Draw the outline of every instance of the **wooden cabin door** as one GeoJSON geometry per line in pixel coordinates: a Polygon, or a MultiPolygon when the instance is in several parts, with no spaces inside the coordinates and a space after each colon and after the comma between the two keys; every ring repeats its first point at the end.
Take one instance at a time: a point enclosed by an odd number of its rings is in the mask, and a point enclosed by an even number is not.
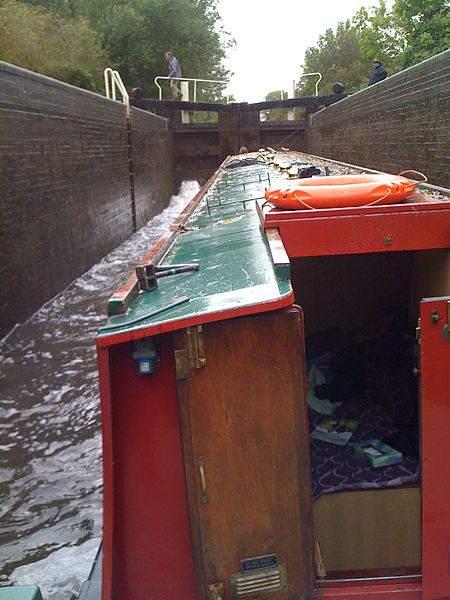
{"type": "Polygon", "coordinates": [[[421,419],[422,441],[422,543],[423,595],[424,600],[434,600],[450,597],[450,297],[425,299],[421,304],[421,323],[420,327],[421,353],[421,419]]]}
{"type": "MultiPolygon", "coordinates": [[[[184,449],[187,487],[197,584],[197,597],[202,600],[229,600],[242,597],[264,598],[278,600],[301,600],[312,596],[312,561],[309,448],[304,397],[304,351],[302,314],[299,308],[291,308],[283,311],[239,318],[203,326],[204,366],[190,369],[187,378],[177,380],[184,449]]],[[[175,335],[176,358],[178,362],[185,351],[188,335],[186,330],[175,335]]]]}

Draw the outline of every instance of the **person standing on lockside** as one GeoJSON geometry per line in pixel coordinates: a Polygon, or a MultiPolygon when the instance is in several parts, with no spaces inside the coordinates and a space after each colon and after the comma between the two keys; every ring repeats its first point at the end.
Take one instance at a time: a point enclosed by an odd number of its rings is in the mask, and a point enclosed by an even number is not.
{"type": "Polygon", "coordinates": [[[172,51],[167,51],[164,56],[166,61],[168,61],[168,65],[169,71],[168,75],[170,78],[170,85],[172,93],[172,100],[181,100],[182,96],[181,92],[179,88],[177,79],[181,78],[182,76],[181,68],[177,59],[173,54],[172,51]]]}
{"type": "Polygon", "coordinates": [[[384,67],[379,59],[375,58],[373,61],[373,70],[368,83],[368,86],[370,86],[381,81],[387,77],[387,71],[385,67],[384,67]]]}

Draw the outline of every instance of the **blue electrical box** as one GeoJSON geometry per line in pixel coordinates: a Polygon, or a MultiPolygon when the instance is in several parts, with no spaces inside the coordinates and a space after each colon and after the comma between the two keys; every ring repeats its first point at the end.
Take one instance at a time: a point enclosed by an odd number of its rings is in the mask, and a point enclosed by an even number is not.
{"type": "Polygon", "coordinates": [[[133,348],[133,352],[132,356],[135,361],[138,374],[150,374],[155,371],[156,357],[156,351],[153,337],[135,341],[133,348]]]}

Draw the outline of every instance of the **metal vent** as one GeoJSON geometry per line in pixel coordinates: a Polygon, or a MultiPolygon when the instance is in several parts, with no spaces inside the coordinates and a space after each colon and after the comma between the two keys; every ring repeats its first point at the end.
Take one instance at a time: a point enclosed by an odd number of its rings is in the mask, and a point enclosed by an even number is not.
{"type": "Polygon", "coordinates": [[[263,569],[244,574],[238,573],[231,576],[230,580],[232,595],[233,599],[252,596],[256,596],[260,594],[281,590],[285,588],[287,582],[285,565],[280,565],[273,568],[263,569]]]}

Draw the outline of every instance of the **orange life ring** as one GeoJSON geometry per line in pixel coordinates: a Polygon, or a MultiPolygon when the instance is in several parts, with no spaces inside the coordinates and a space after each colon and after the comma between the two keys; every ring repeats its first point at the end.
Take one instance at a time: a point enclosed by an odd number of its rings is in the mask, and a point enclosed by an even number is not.
{"type": "Polygon", "coordinates": [[[316,177],[288,182],[283,187],[270,187],[265,194],[266,200],[278,208],[291,210],[372,206],[378,204],[389,204],[401,202],[413,193],[415,189],[415,183],[411,180],[402,176],[385,174],[363,174],[359,175],[352,175],[316,177]]]}

